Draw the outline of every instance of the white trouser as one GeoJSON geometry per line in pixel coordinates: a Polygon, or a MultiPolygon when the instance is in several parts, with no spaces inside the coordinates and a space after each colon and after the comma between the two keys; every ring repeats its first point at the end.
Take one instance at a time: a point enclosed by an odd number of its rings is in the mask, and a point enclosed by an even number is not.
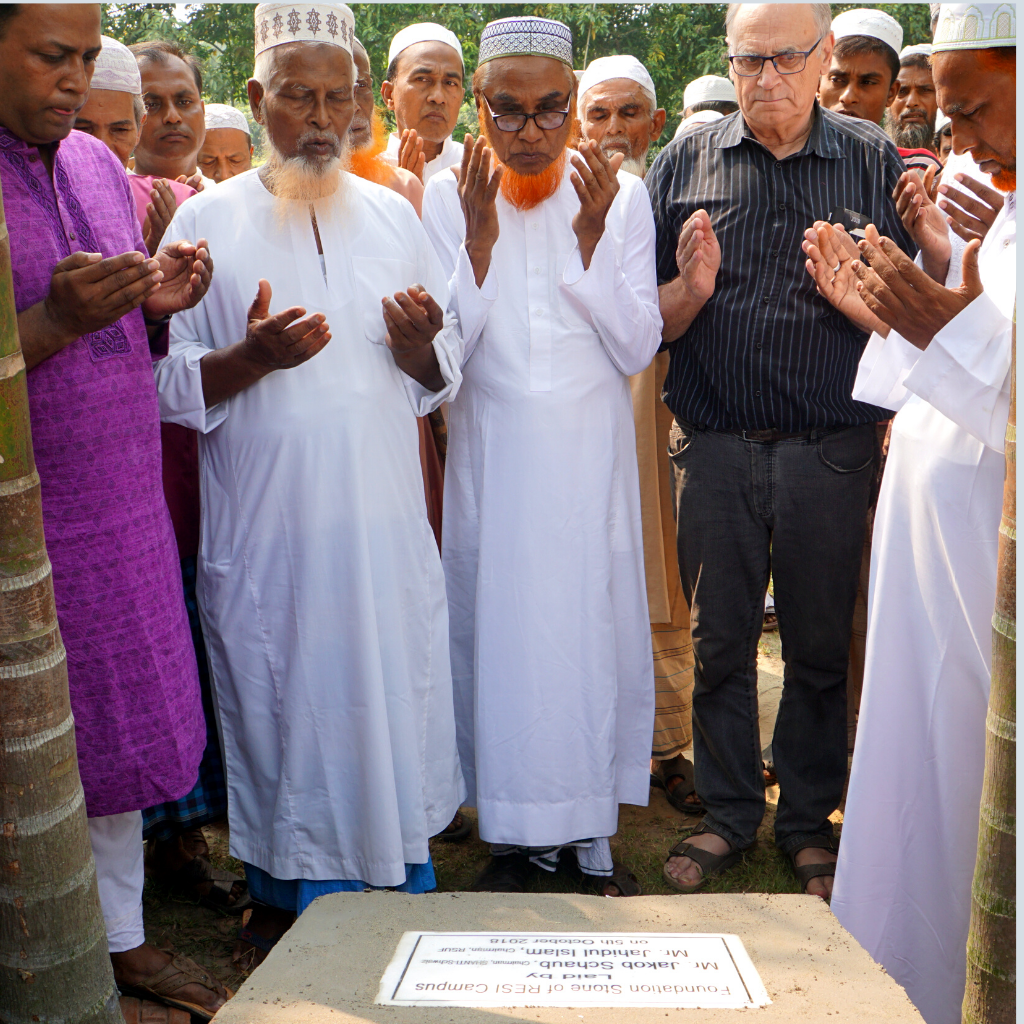
{"type": "Polygon", "coordinates": [[[99,894],[107,935],[109,953],[131,950],[145,942],[142,906],[144,879],[144,849],[142,837],[142,812],[137,810],[119,814],[88,818],[89,834],[96,866],[99,894]]]}

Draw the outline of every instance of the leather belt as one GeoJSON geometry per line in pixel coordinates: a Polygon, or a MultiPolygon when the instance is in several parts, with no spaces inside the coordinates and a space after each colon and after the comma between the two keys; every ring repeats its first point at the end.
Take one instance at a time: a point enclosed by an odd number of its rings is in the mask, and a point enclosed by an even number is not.
{"type": "Polygon", "coordinates": [[[763,443],[767,443],[794,440],[815,440],[821,431],[814,429],[794,433],[781,431],[774,429],[767,429],[763,430],[728,430],[724,432],[740,437],[745,440],[763,443]]]}

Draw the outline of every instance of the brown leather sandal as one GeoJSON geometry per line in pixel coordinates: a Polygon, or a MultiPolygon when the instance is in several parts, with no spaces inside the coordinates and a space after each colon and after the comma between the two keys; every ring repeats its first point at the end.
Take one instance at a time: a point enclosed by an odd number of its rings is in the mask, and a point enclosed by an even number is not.
{"type": "Polygon", "coordinates": [[[617,862],[613,862],[613,874],[609,876],[588,875],[582,872],[586,885],[594,895],[605,896],[604,889],[611,884],[619,890],[616,898],[642,896],[642,889],[635,875],[625,866],[617,862]]]}
{"type": "Polygon", "coordinates": [[[191,1018],[189,1013],[185,1011],[131,996],[121,996],[119,1002],[121,1012],[126,1024],[191,1024],[191,1018]]]}
{"type": "MultiPolygon", "coordinates": [[[[174,993],[190,984],[198,984],[218,994],[218,983],[209,973],[193,961],[179,954],[174,954],[170,962],[163,968],[138,984],[121,988],[121,994],[153,999],[169,1007],[182,1010],[202,1021],[211,1021],[216,1011],[212,1011],[196,1003],[176,997],[174,993]]],[[[229,999],[235,994],[225,986],[224,990],[229,999]]]]}
{"type": "MultiPolygon", "coordinates": [[[[834,877],[836,872],[836,861],[797,865],[795,858],[798,852],[805,849],[822,849],[838,855],[839,843],[835,836],[814,836],[804,841],[787,854],[802,891],[806,895],[810,895],[806,890],[810,881],[819,877],[834,877]]],[[[822,897],[826,903],[830,903],[830,898],[822,897]]]]}
{"type": "MultiPolygon", "coordinates": [[[[730,844],[730,849],[726,854],[717,855],[685,841],[679,841],[668,852],[663,870],[664,880],[669,886],[679,892],[687,894],[692,893],[701,888],[709,877],[722,873],[735,865],[742,859],[744,851],[730,844]],[[687,886],[680,882],[670,874],[667,868],[668,861],[673,856],[686,857],[696,863],[700,870],[700,877],[695,885],[687,886]]],[[[690,837],[713,831],[702,826],[692,832],[690,837]]]]}

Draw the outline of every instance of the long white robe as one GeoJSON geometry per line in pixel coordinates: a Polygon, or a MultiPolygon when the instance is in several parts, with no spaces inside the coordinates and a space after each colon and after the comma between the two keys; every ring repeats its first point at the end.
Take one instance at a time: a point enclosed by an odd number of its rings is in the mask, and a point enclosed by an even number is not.
{"type": "Polygon", "coordinates": [[[854,397],[897,411],[874,525],[864,687],[832,907],[839,920],[906,990],[929,1024],[959,1024],[965,981],[965,958],[983,771],[999,531],[1005,463],[1003,451],[1010,390],[1011,326],[1015,294],[1015,198],[1012,194],[982,245],[980,263],[985,292],[941,330],[923,353],[893,331],[885,341],[873,334],[861,360],[854,397]]]}
{"type": "Polygon", "coordinates": [[[254,171],[231,179],[179,207],[167,237],[208,239],[216,265],[211,291],[197,307],[173,318],[170,356],[157,365],[163,419],[200,431],[202,517],[198,591],[224,746],[232,853],[281,879],[357,879],[379,886],[402,884],[408,864],[428,861],[428,838],[447,826],[465,793],[456,750],[443,571],[426,513],[415,420],[454,395],[461,380],[459,340],[451,324],[432,343],[448,387],[432,394],[399,370],[386,344],[380,297],[421,282],[444,309],[447,281],[412,207],[401,196],[348,174],[345,207],[315,203],[326,268],[322,272],[311,222],[305,212],[285,221],[254,171]],[[275,372],[217,407],[205,409],[199,373],[202,356],[241,340],[261,276],[273,286],[272,313],[296,304],[326,314],[333,338],[322,352],[298,367],[275,372]]]}
{"type": "Polygon", "coordinates": [[[450,408],[450,442],[446,466],[443,556],[450,606],[453,677],[460,753],[471,805],[478,807],[481,839],[497,844],[549,846],[616,833],[619,802],[647,804],[654,704],[653,664],[644,573],[635,435],[628,377],[647,367],[661,342],[650,200],[640,178],[621,172],[620,187],[589,269],[585,273],[570,222],[580,206],[567,174],[555,195],[528,212],[519,212],[498,196],[499,234],[483,289],[478,289],[464,245],[465,225],[454,176],[438,175],[425,189],[423,223],[450,277],[451,309],[458,316],[465,346],[462,389],[450,408]]]}

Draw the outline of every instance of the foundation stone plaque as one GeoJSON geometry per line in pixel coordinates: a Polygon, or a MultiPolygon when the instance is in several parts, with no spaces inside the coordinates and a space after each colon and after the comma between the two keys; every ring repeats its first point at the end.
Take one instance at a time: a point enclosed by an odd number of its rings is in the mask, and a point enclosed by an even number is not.
{"type": "Polygon", "coordinates": [[[744,1009],[768,1006],[771,1000],[739,937],[733,934],[685,933],[624,933],[440,932],[405,931],[382,978],[375,1003],[392,1006],[427,1007],[658,1007],[688,1009],[744,1009]]]}

